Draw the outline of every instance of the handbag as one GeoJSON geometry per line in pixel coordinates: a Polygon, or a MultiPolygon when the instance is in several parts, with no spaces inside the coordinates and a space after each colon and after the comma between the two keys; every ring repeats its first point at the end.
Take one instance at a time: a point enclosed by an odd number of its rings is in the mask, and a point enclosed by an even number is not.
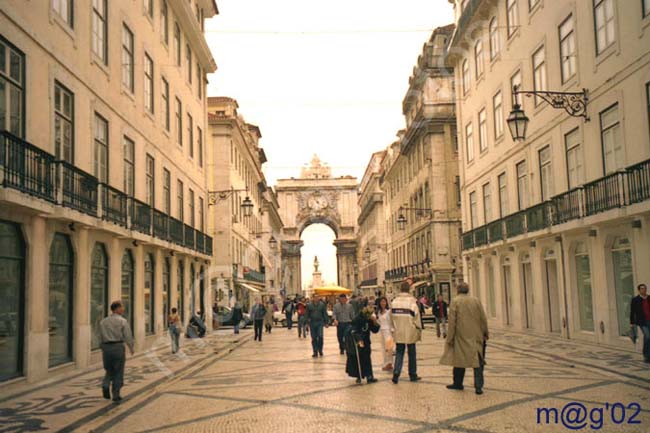
{"type": "Polygon", "coordinates": [[[388,335],[385,339],[385,347],[386,351],[388,351],[392,352],[395,348],[396,346],[395,341],[392,335],[388,335]]]}

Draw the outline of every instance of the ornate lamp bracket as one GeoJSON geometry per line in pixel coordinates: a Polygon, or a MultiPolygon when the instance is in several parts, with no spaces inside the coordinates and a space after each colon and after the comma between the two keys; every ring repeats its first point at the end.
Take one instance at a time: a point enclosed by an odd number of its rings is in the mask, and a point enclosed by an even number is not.
{"type": "Polygon", "coordinates": [[[519,86],[513,86],[513,98],[520,94],[529,97],[537,96],[556,109],[564,109],[571,117],[581,117],[588,121],[590,120],[587,111],[587,107],[589,98],[587,89],[583,88],[582,92],[568,92],[519,90],[519,86]]]}

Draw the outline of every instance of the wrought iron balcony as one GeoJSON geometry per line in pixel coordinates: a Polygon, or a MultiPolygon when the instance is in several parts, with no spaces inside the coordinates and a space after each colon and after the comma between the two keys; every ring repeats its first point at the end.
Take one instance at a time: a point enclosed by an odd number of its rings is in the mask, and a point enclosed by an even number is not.
{"type": "Polygon", "coordinates": [[[261,283],[265,283],[265,274],[248,268],[244,268],[244,272],[243,275],[245,280],[261,283]]]}
{"type": "Polygon", "coordinates": [[[211,256],[212,256],[213,252],[213,240],[211,236],[205,235],[205,254],[211,256]]]}
{"type": "Polygon", "coordinates": [[[641,163],[631,166],[626,170],[628,182],[629,200],[630,204],[638,203],[650,199],[650,159],[641,163]]]}
{"type": "Polygon", "coordinates": [[[196,243],[195,247],[198,252],[204,253],[205,249],[205,235],[201,232],[197,230],[195,234],[196,236],[195,244],[196,243]]]}
{"type": "Polygon", "coordinates": [[[0,179],[3,187],[12,188],[20,191],[52,202],[56,202],[55,178],[55,157],[6,131],[0,131],[0,179]]]}
{"type": "Polygon", "coordinates": [[[62,205],[92,216],[97,216],[98,198],[98,180],[93,176],[65,161],[58,161],[61,172],[62,180],[62,190],[63,196],[62,201],[62,205]]]}
{"type": "Polygon", "coordinates": [[[171,217],[169,219],[169,230],[171,241],[179,245],[183,245],[184,232],[183,231],[184,227],[181,221],[171,217]]]}
{"type": "Polygon", "coordinates": [[[101,184],[102,210],[102,219],[115,223],[124,227],[127,227],[127,202],[128,196],[120,191],[106,184],[101,184]]]}
{"type": "Polygon", "coordinates": [[[535,231],[540,230],[546,228],[550,226],[550,209],[549,202],[543,202],[527,209],[526,212],[526,231],[535,231]]]}
{"type": "Polygon", "coordinates": [[[475,246],[480,246],[485,245],[488,243],[487,232],[487,227],[485,226],[481,226],[474,230],[474,238],[475,246]]]}
{"type": "Polygon", "coordinates": [[[467,249],[472,248],[475,246],[474,241],[473,231],[471,231],[463,233],[462,237],[462,241],[463,249],[467,249]]]}
{"type": "Polygon", "coordinates": [[[152,208],[147,204],[134,198],[130,198],[131,202],[131,228],[145,234],[151,234],[152,220],[152,208]]]}
{"type": "Polygon", "coordinates": [[[188,248],[194,249],[195,243],[194,231],[193,227],[189,226],[190,225],[185,225],[184,228],[184,246],[188,248]]]}
{"type": "Polygon", "coordinates": [[[170,240],[169,229],[169,216],[163,212],[162,212],[154,208],[153,213],[153,232],[154,236],[160,239],[165,240],[170,240]]]}
{"type": "Polygon", "coordinates": [[[619,172],[609,175],[584,185],[585,203],[585,212],[587,216],[591,215],[611,209],[622,206],[625,201],[623,177],[625,173],[619,172]]]}
{"type": "Polygon", "coordinates": [[[487,227],[488,232],[489,242],[493,242],[505,239],[504,238],[503,221],[501,220],[490,222],[487,227]]]}
{"type": "Polygon", "coordinates": [[[525,216],[526,218],[525,211],[520,211],[516,213],[505,217],[506,237],[512,237],[523,234],[526,231],[525,216]]]}
{"type": "Polygon", "coordinates": [[[578,187],[556,196],[551,199],[553,212],[552,224],[561,224],[572,220],[581,218],[584,213],[583,198],[583,187],[578,187]]]}

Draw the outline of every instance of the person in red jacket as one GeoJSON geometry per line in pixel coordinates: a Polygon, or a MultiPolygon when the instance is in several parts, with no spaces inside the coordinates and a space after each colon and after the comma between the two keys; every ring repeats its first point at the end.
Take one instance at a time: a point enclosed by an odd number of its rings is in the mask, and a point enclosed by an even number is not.
{"type": "Polygon", "coordinates": [[[307,326],[306,307],[306,303],[305,298],[301,298],[299,302],[297,302],[296,306],[296,310],[298,317],[298,338],[304,337],[302,338],[307,338],[307,332],[308,334],[307,326]]]}

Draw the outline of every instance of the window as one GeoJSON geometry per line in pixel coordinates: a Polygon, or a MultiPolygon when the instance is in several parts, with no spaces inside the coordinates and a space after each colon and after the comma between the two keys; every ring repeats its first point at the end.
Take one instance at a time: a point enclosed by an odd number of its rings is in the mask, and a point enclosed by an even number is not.
{"type": "Polygon", "coordinates": [[[650,14],[650,0],[642,0],[643,18],[648,17],[650,14]]]}
{"type": "Polygon", "coordinates": [[[468,93],[470,89],[471,81],[471,77],[469,71],[469,62],[466,58],[462,64],[462,73],[463,93],[464,95],[468,93]]]}
{"type": "Polygon", "coordinates": [[[0,36],[0,130],[6,130],[19,137],[24,137],[24,131],[25,109],[24,105],[25,99],[24,95],[25,61],[24,54],[9,44],[0,36]]]}
{"type": "Polygon", "coordinates": [[[123,136],[124,179],[124,185],[123,189],[126,194],[132,197],[135,197],[135,161],[134,142],[126,136],[123,136]]]}
{"type": "Polygon", "coordinates": [[[454,181],[455,186],[456,196],[457,206],[460,207],[461,203],[461,191],[460,176],[455,176],[455,183],[454,181]]]}
{"type": "Polygon", "coordinates": [[[184,189],[183,191],[184,186],[182,181],[178,180],[177,183],[177,200],[178,218],[181,222],[184,221],[184,189]]]}
{"type": "Polygon", "coordinates": [[[107,13],[106,0],[93,0],[92,27],[92,51],[104,64],[108,64],[108,53],[107,44],[108,40],[107,29],[107,13]]]}
{"type": "Polygon", "coordinates": [[[163,210],[167,215],[171,215],[171,178],[169,170],[163,168],[163,210]]]}
{"type": "Polygon", "coordinates": [[[74,95],[59,83],[55,81],[54,97],[55,119],[55,157],[70,163],[74,162],[74,95]]]}
{"type": "MultiPolygon", "coordinates": [[[[547,90],[547,77],[546,73],[545,52],[544,46],[541,46],[533,55],[533,70],[534,86],[534,90],[539,91],[543,91],[547,90]]],[[[535,95],[535,106],[539,105],[543,100],[535,95]]]]}
{"type": "Polygon", "coordinates": [[[490,56],[490,60],[494,60],[501,50],[501,43],[500,34],[498,26],[498,22],[497,17],[493,17],[489,25],[489,40],[490,56]]]}
{"type": "Polygon", "coordinates": [[[189,44],[186,44],[186,56],[187,76],[187,80],[191,85],[192,81],[192,53],[189,44]]]}
{"type": "Polygon", "coordinates": [[[480,152],[484,152],[488,148],[487,137],[487,125],[486,110],[482,109],[479,113],[478,120],[479,118],[479,146],[480,152]]]}
{"type": "Polygon", "coordinates": [[[616,308],[618,317],[619,335],[626,336],[629,329],[629,313],[631,300],[635,294],[632,250],[630,241],[626,238],[616,238],[611,248],[615,291],[616,308]]]}
{"type": "Polygon", "coordinates": [[[155,203],[155,160],[151,155],[147,154],[146,157],[146,202],[149,206],[154,207],[155,203]]]}
{"type": "Polygon", "coordinates": [[[151,18],[153,18],[153,0],[143,0],[144,2],[144,10],[147,16],[148,16],[151,18]]]}
{"type": "Polygon", "coordinates": [[[204,223],[205,225],[204,214],[204,202],[203,198],[199,197],[198,205],[199,221],[199,228],[201,232],[205,231],[204,223]]]}
{"type": "Polygon", "coordinates": [[[154,88],[153,79],[154,71],[153,60],[145,53],[144,62],[144,102],[145,109],[149,112],[153,114],[154,110],[154,88]]]}
{"type": "Polygon", "coordinates": [[[193,128],[194,128],[193,124],[193,120],[192,116],[188,113],[187,114],[187,128],[188,138],[189,154],[190,158],[194,158],[194,144],[193,133],[194,135],[193,128]]]}
{"type": "Polygon", "coordinates": [[[162,78],[162,95],[161,101],[162,99],[162,105],[163,121],[165,129],[168,131],[170,130],[170,110],[169,89],[169,85],[166,79],[162,78]]]}
{"type": "Polygon", "coordinates": [[[102,117],[99,114],[95,113],[94,124],[94,176],[97,177],[98,181],[102,183],[108,183],[108,122],[102,117]]]}
{"type": "Polygon", "coordinates": [[[99,333],[99,325],[102,319],[107,316],[108,310],[108,259],[104,244],[100,243],[96,243],[91,257],[91,266],[90,311],[91,333],[91,350],[99,349],[101,341],[99,333]]]}
{"type": "Polygon", "coordinates": [[[198,161],[199,167],[203,167],[203,137],[201,128],[197,127],[197,151],[198,161]]]}
{"type": "Polygon", "coordinates": [[[575,75],[576,69],[576,52],[574,26],[573,16],[571,15],[559,26],[560,50],[560,58],[562,83],[566,82],[575,75]]]}
{"type": "Polygon", "coordinates": [[[504,121],[503,117],[502,96],[501,90],[493,96],[493,111],[494,131],[494,135],[495,139],[500,138],[503,134],[504,121]]]}
{"type": "Polygon", "coordinates": [[[478,227],[478,215],[477,211],[476,192],[474,191],[469,194],[470,209],[470,213],[471,229],[478,227]]]}
{"type": "Polygon", "coordinates": [[[189,198],[188,196],[189,205],[188,203],[189,209],[189,222],[190,226],[194,227],[195,225],[195,199],[194,192],[190,187],[189,192],[189,198]]]}
{"type": "Polygon", "coordinates": [[[161,0],[160,19],[160,23],[162,39],[167,46],[169,42],[169,15],[167,1],[165,0],[161,0]]]}
{"type": "MultiPolygon", "coordinates": [[[[522,86],[521,71],[519,70],[513,74],[510,81],[510,89],[514,89],[515,86],[520,87],[522,86]]],[[[521,105],[522,103],[521,95],[519,94],[518,94],[513,96],[514,103],[521,105]]]]}
{"type": "Polygon", "coordinates": [[[499,205],[500,217],[502,218],[508,215],[508,201],[507,182],[507,178],[505,172],[498,176],[499,200],[499,205]]]}
{"type": "Polygon", "coordinates": [[[122,83],[132,94],[134,91],[134,36],[130,29],[123,23],[122,36],[122,83]]]}
{"type": "Polygon", "coordinates": [[[553,178],[550,146],[547,146],[539,150],[538,155],[539,155],[540,175],[541,199],[543,201],[549,200],[553,192],[553,178]]]}
{"type": "Polygon", "coordinates": [[[594,0],[594,16],[596,36],[596,54],[600,54],[615,42],[614,4],[614,0],[594,0]]]}
{"type": "Polygon", "coordinates": [[[72,361],[73,335],[73,274],[73,266],[74,260],[72,246],[68,236],[60,233],[55,233],[49,252],[49,319],[48,323],[49,333],[49,367],[51,367],[72,361]]]}
{"type": "Polygon", "coordinates": [[[466,141],[467,159],[468,163],[474,160],[474,156],[473,135],[473,131],[472,124],[471,122],[466,125],[465,137],[466,141]]]}
{"type": "Polygon", "coordinates": [[[182,104],[179,98],[176,98],[175,122],[177,138],[177,143],[181,146],[183,145],[183,141],[182,120],[182,104]]]}
{"type": "Polygon", "coordinates": [[[491,196],[491,192],[490,183],[487,183],[482,186],[483,197],[484,222],[486,224],[492,220],[491,196]]]}
{"type": "Polygon", "coordinates": [[[197,95],[199,100],[202,100],[203,94],[203,88],[202,71],[199,65],[200,65],[198,61],[197,60],[196,71],[197,91],[197,95]]]}
{"type": "Polygon", "coordinates": [[[174,49],[176,65],[179,67],[181,66],[181,35],[180,28],[178,24],[179,23],[175,23],[174,28],[174,49]]]}
{"type": "Polygon", "coordinates": [[[577,285],[579,314],[579,325],[581,330],[588,331],[594,331],[593,306],[591,278],[589,256],[585,244],[581,242],[576,246],[575,253],[575,261],[577,285]]]}
{"type": "Polygon", "coordinates": [[[127,319],[132,330],[133,330],[134,320],[134,310],[133,306],[134,300],[134,264],[133,257],[130,250],[126,249],[122,257],[121,264],[121,301],[125,310],[123,316],[127,319]]]}
{"type": "Polygon", "coordinates": [[[566,160],[567,168],[568,188],[572,189],[584,183],[583,155],[582,150],[580,136],[580,132],[578,127],[565,135],[566,160]]]}
{"type": "Polygon", "coordinates": [[[507,25],[508,37],[511,37],[515,33],[519,26],[519,13],[517,0],[506,0],[507,25]]]}
{"type": "Polygon", "coordinates": [[[526,161],[522,161],[516,165],[517,181],[518,206],[518,210],[525,210],[528,206],[529,189],[528,182],[528,177],[526,161]]]}
{"type": "Polygon", "coordinates": [[[600,113],[601,138],[605,175],[613,172],[623,167],[624,163],[623,146],[623,142],[620,129],[620,123],[618,109],[618,104],[616,104],[600,113]]]}
{"type": "Polygon", "coordinates": [[[57,15],[68,25],[73,29],[74,0],[52,0],[52,8],[57,15]]]}
{"type": "Polygon", "coordinates": [[[150,335],[155,333],[155,318],[154,297],[155,289],[154,285],[155,277],[154,279],[155,271],[155,263],[152,253],[145,254],[144,265],[144,312],[145,334],[150,335]]]}
{"type": "Polygon", "coordinates": [[[477,80],[483,75],[484,69],[483,48],[482,39],[478,39],[475,44],[474,52],[475,56],[475,75],[477,80]]]}

